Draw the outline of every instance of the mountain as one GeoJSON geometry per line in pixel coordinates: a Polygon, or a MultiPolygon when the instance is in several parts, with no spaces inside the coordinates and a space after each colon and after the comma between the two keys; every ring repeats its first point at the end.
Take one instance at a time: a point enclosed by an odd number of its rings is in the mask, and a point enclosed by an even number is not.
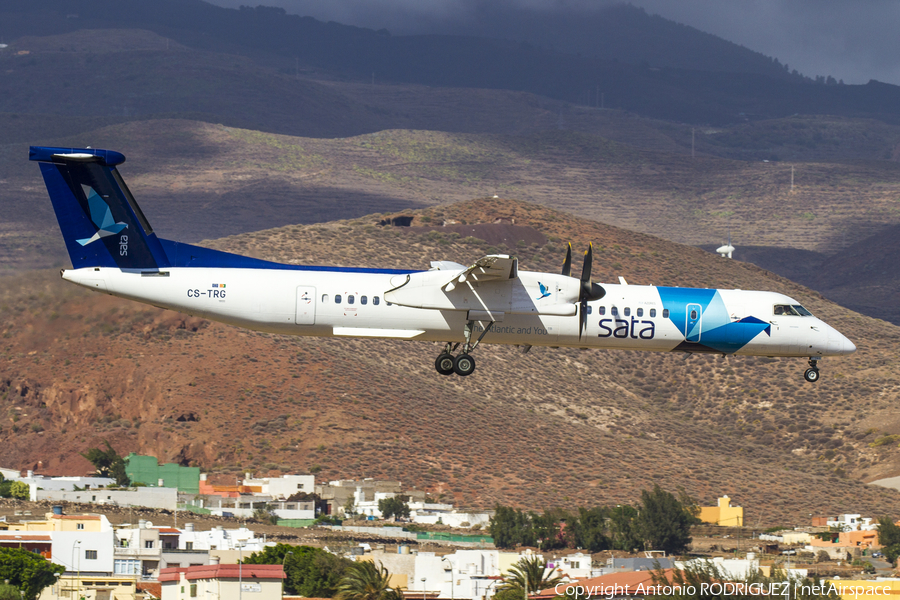
{"type": "Polygon", "coordinates": [[[633,502],[656,482],[669,490],[681,486],[706,504],[725,492],[748,511],[748,522],[764,525],[800,522],[809,513],[857,512],[894,515],[900,508],[898,493],[859,483],[900,472],[900,452],[893,441],[900,429],[889,395],[900,378],[893,356],[900,333],[895,326],[851,312],[795,284],[749,265],[530,204],[494,199],[402,212],[413,218],[411,227],[377,226],[390,213],[319,225],[294,225],[207,242],[208,246],[291,262],[343,265],[425,267],[433,258],[469,262],[491,251],[515,251],[525,268],[557,271],[569,239],[578,250],[594,241],[596,281],[609,281],[622,274],[631,282],[769,289],[787,292],[857,342],[860,351],[851,357],[823,361],[823,379],[813,386],[802,381],[802,360],[541,349],[524,354],[511,347],[479,347],[479,370],[467,379],[439,377],[432,368],[438,345],[402,342],[294,338],[249,332],[89,292],[63,283],[54,272],[8,276],[0,294],[0,330],[3,338],[0,389],[6,408],[0,463],[17,468],[42,462],[52,474],[90,469],[78,453],[108,438],[120,452],[137,451],[222,473],[316,471],[319,478],[380,477],[400,480],[469,507],[491,507],[496,501],[533,508],[633,502]]]}
{"type": "MultiPolygon", "coordinates": [[[[621,62],[601,48],[599,57],[566,54],[525,43],[484,37],[440,35],[393,36],[388,32],[321,22],[268,7],[225,9],[196,0],[161,0],[152,4],[106,0],[48,0],[37,5],[26,0],[7,0],[0,15],[15,39],[2,57],[22,56],[21,36],[44,36],[88,29],[111,30],[144,29],[187,47],[216,54],[239,55],[254,62],[261,71],[273,70],[298,76],[301,68],[316,78],[460,88],[502,89],[527,92],[581,105],[597,106],[603,93],[605,107],[626,110],[654,118],[719,125],[751,119],[784,117],[796,113],[870,117],[896,124],[900,118],[900,87],[874,82],[864,85],[824,85],[786,74],[775,62],[763,69],[765,60],[719,40],[621,7],[600,15],[606,27],[620,32],[609,41],[637,63],[621,62]],[[651,58],[663,56],[671,47],[683,49],[671,66],[650,63],[637,55],[647,39],[659,40],[649,45],[651,58]]],[[[154,115],[170,112],[173,101],[182,113],[194,110],[175,95],[160,93],[154,115]]],[[[165,80],[153,76],[158,58],[125,76],[165,85],[165,80]]],[[[104,84],[93,79],[68,78],[64,81],[78,81],[72,92],[104,84]]],[[[45,67],[39,56],[18,60],[13,71],[21,72],[21,64],[45,67]]],[[[202,80],[191,80],[185,92],[196,91],[202,80]]],[[[106,99],[91,106],[94,111],[112,104],[106,99]]],[[[104,61],[103,68],[116,73],[117,66],[104,61]]],[[[217,97],[228,88],[205,90],[217,97]]],[[[60,104],[54,113],[69,110],[60,104]]],[[[69,51],[59,51],[56,58],[64,57],[69,51]]]]}

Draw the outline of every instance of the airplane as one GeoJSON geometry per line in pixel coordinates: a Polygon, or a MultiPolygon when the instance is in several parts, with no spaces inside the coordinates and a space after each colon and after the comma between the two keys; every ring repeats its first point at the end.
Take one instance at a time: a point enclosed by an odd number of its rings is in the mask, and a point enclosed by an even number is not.
{"type": "Polygon", "coordinates": [[[434,364],[440,375],[470,376],[477,368],[472,353],[482,343],[517,345],[528,351],[534,346],[586,348],[780,357],[809,357],[804,377],[809,382],[819,381],[818,361],[823,357],[846,355],[856,351],[855,344],[787,295],[774,292],[630,285],[620,276],[618,285],[591,282],[592,246],[587,249],[580,278],[571,274],[571,244],[560,273],[519,271],[517,257],[501,254],[484,256],[468,266],[448,261],[433,261],[429,270],[376,269],[282,264],[158,238],[117,169],[126,159],[120,152],[88,148],[30,147],[30,161],[38,161],[73,267],[61,270],[62,279],[96,291],[245,328],[278,334],[344,338],[376,338],[438,342],[444,346],[434,364]]]}

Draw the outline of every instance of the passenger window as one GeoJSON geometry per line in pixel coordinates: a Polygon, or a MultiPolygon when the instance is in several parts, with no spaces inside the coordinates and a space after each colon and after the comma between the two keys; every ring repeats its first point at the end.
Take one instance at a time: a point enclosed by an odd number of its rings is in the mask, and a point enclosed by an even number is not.
{"type": "Polygon", "coordinates": [[[601,315],[605,315],[606,311],[606,307],[604,306],[602,306],[598,308],[598,314],[601,315]]]}
{"type": "Polygon", "coordinates": [[[367,301],[367,296],[364,295],[360,297],[360,302],[362,305],[366,305],[368,300],[367,301]]]}
{"type": "Polygon", "coordinates": [[[624,316],[630,316],[630,308],[628,307],[627,306],[624,310],[624,316]]]}
{"type": "Polygon", "coordinates": [[[662,317],[664,318],[668,318],[669,316],[669,309],[663,309],[662,313],[662,317]]]}
{"type": "Polygon", "coordinates": [[[618,311],[617,307],[613,306],[615,307],[611,307],[611,314],[612,316],[616,316],[618,315],[618,311]]]}
{"type": "Polygon", "coordinates": [[[373,305],[378,305],[380,304],[380,300],[379,296],[374,296],[373,299],[373,305]]]}
{"type": "Polygon", "coordinates": [[[392,303],[388,302],[386,302],[386,306],[392,306],[392,303]]]}
{"type": "Polygon", "coordinates": [[[334,300],[336,304],[340,304],[342,300],[342,298],[340,294],[336,294],[334,298],[334,300]]]}
{"type": "Polygon", "coordinates": [[[636,311],[636,316],[638,317],[642,317],[643,315],[643,310],[642,308],[638,308],[636,311]]]}
{"type": "Polygon", "coordinates": [[[327,303],[328,297],[328,295],[327,294],[323,294],[321,299],[322,303],[327,303]]]}
{"type": "Polygon", "coordinates": [[[588,305],[587,308],[587,313],[588,315],[592,314],[592,306],[588,305]]]}
{"type": "Polygon", "coordinates": [[[656,309],[651,308],[649,312],[649,316],[652,318],[656,317],[656,309]]]}
{"type": "Polygon", "coordinates": [[[347,300],[349,305],[350,303],[351,305],[355,303],[355,296],[353,295],[348,295],[347,300]]]}
{"type": "Polygon", "coordinates": [[[690,319],[694,320],[697,319],[698,315],[697,311],[695,310],[691,310],[690,315],[690,319]]]}

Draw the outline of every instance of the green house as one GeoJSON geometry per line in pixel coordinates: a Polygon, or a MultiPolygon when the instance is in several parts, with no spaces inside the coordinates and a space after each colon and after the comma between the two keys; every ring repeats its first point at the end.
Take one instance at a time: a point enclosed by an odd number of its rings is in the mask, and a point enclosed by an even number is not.
{"type": "Polygon", "coordinates": [[[126,472],[132,482],[154,487],[159,486],[159,480],[163,480],[163,487],[171,487],[176,488],[181,492],[199,494],[200,467],[186,467],[173,463],[159,465],[156,457],[139,455],[131,453],[124,459],[126,466],[126,472]]]}

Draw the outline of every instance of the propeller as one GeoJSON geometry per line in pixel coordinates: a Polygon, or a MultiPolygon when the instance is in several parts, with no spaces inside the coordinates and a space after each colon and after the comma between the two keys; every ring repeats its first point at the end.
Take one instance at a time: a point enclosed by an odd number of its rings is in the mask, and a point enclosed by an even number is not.
{"type": "MultiPolygon", "coordinates": [[[[605,296],[606,290],[601,286],[591,282],[592,256],[592,242],[585,254],[580,282],[581,282],[579,296],[579,341],[587,324],[587,316],[588,302],[601,299],[605,296]]],[[[570,267],[570,249],[564,269],[570,267]]]]}
{"type": "Polygon", "coordinates": [[[572,249],[571,243],[569,243],[564,264],[562,270],[561,274],[564,276],[571,276],[572,249]]]}

